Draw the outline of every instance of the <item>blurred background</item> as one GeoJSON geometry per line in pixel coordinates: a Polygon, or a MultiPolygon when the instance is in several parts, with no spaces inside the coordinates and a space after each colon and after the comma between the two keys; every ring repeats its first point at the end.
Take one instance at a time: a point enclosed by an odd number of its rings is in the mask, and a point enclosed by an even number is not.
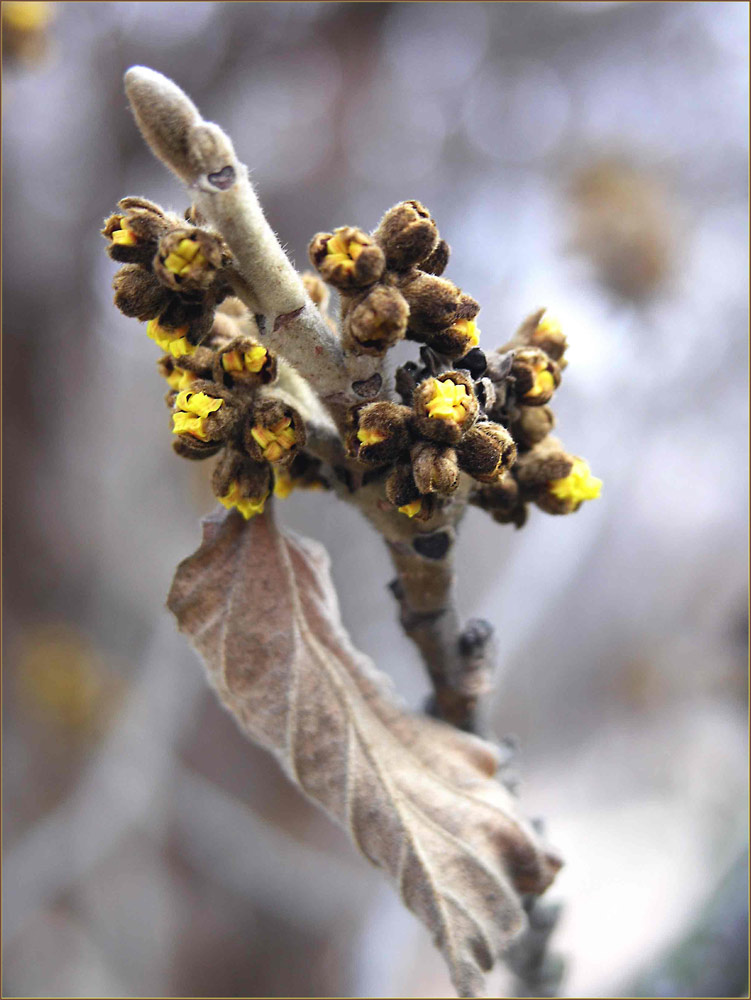
{"type": "MultiPolygon", "coordinates": [[[[568,334],[570,363],[555,401],[560,436],[605,482],[602,498],[568,519],[535,511],[519,533],[470,510],[458,545],[461,609],[495,624],[501,653],[492,730],[518,737],[524,809],[541,817],[567,864],[548,895],[565,906],[551,946],[566,960],[562,996],[738,996],[747,989],[747,275],[748,5],[741,3],[3,3],[4,839],[4,995],[416,996],[450,994],[450,983],[425,931],[339,833],[289,786],[272,760],[244,740],[204,684],[201,666],[163,607],[174,567],[199,544],[199,518],[213,508],[207,469],[174,457],[155,345],[111,304],[114,272],[98,230],[120,196],[143,195],[182,213],[187,196],[141,142],[122,91],[122,72],[140,62],[173,77],[230,136],[251,170],[269,220],[302,269],[311,235],[344,223],[370,229],[393,202],[414,197],[428,205],[454,252],[447,275],[480,301],[484,348],[499,346],[533,308],[550,306],[568,334]]],[[[428,693],[421,665],[397,624],[387,556],[369,528],[328,494],[299,492],[280,506],[281,521],[329,547],[346,624],[415,709],[428,693]]],[[[500,971],[491,989],[509,989],[500,971]]]]}

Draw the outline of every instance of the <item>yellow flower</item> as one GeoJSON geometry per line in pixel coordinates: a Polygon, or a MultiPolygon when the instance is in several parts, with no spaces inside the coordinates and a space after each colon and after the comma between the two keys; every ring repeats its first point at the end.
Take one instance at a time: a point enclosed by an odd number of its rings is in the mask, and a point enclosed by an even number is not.
{"type": "Polygon", "coordinates": [[[173,434],[180,434],[186,433],[204,441],[209,440],[205,427],[205,420],[212,413],[220,409],[224,404],[224,400],[212,397],[202,392],[194,393],[187,389],[180,392],[175,401],[176,411],[173,415],[173,434]]]}
{"type": "Polygon", "coordinates": [[[240,372],[244,371],[252,373],[260,372],[267,359],[267,351],[261,344],[253,345],[249,350],[242,353],[236,350],[229,351],[223,354],[221,360],[222,366],[226,372],[240,372]]]}
{"type": "Polygon", "coordinates": [[[119,217],[119,224],[120,228],[115,230],[111,234],[111,239],[112,243],[120,245],[133,246],[138,242],[136,235],[130,228],[125,217],[119,217]]]}
{"type": "Polygon", "coordinates": [[[263,451],[264,457],[271,462],[277,461],[283,456],[285,451],[289,451],[296,443],[296,435],[290,417],[285,417],[272,427],[254,426],[251,430],[251,435],[263,451]]]}
{"type": "Polygon", "coordinates": [[[588,464],[583,460],[576,457],[573,461],[572,469],[567,477],[551,481],[548,486],[549,491],[558,499],[564,501],[569,501],[576,504],[599,497],[602,485],[602,479],[592,476],[588,464]]]}
{"type": "Polygon", "coordinates": [[[171,373],[167,376],[167,382],[172,389],[180,391],[188,388],[196,380],[198,376],[194,373],[190,371],[174,368],[171,373]]]}
{"type": "Polygon", "coordinates": [[[419,498],[414,501],[398,508],[399,512],[406,515],[410,519],[417,515],[420,511],[422,506],[422,498],[419,498]]]}
{"type": "Polygon", "coordinates": [[[171,252],[164,261],[164,267],[175,275],[183,276],[191,269],[198,269],[206,265],[206,260],[200,249],[198,242],[194,239],[186,237],[180,241],[176,250],[171,252]]]}
{"type": "Polygon", "coordinates": [[[263,512],[267,497],[265,496],[258,500],[256,500],[242,496],[238,482],[233,480],[228,491],[224,496],[219,498],[220,502],[228,509],[236,508],[246,520],[258,514],[263,512]]]}
{"type": "Polygon", "coordinates": [[[478,346],[480,333],[475,320],[461,319],[453,323],[453,329],[457,331],[460,335],[465,335],[468,339],[467,351],[478,346]]]}
{"type": "Polygon", "coordinates": [[[353,240],[346,242],[341,234],[336,234],[327,241],[326,248],[326,256],[332,264],[337,264],[356,261],[362,252],[364,246],[360,242],[353,240]]]}
{"type": "Polygon", "coordinates": [[[377,444],[386,440],[387,435],[382,431],[375,428],[370,429],[366,428],[360,428],[357,432],[357,438],[360,442],[362,444],[366,446],[377,444]]]}
{"type": "Polygon", "coordinates": [[[147,335],[163,350],[169,353],[176,359],[186,355],[192,355],[197,348],[187,340],[188,326],[183,326],[176,328],[162,327],[155,318],[147,322],[147,335]]]}
{"type": "Polygon", "coordinates": [[[557,336],[563,333],[560,322],[554,317],[546,313],[539,321],[535,330],[535,334],[544,335],[550,335],[557,336]]]}
{"type": "Polygon", "coordinates": [[[429,418],[438,418],[460,423],[466,418],[470,398],[464,385],[454,383],[450,378],[442,381],[434,380],[433,396],[426,406],[429,418]]]}
{"type": "Polygon", "coordinates": [[[555,381],[553,375],[544,367],[540,366],[535,372],[535,376],[534,383],[531,389],[525,394],[524,399],[533,399],[551,393],[555,388],[555,381]]]}

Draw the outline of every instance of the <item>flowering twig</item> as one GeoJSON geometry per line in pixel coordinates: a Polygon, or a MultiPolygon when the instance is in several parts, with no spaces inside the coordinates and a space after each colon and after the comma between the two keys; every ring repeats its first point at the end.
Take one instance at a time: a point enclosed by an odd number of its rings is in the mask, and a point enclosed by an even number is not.
{"type": "MultiPolygon", "coordinates": [[[[497,782],[486,783],[500,762],[490,746],[456,731],[478,732],[480,703],[492,684],[494,648],[490,623],[475,619],[463,625],[456,606],[453,553],[459,525],[469,503],[482,508],[497,522],[523,526],[530,503],[550,514],[570,514],[599,493],[600,482],[550,434],[555,422],[549,404],[561,381],[566,343],[558,323],[542,309],[527,317],[512,339],[487,356],[479,347],[478,303],[443,276],[451,252],[430,214],[417,200],[391,207],[372,234],[348,225],[313,236],[308,253],[316,273],[297,274],[266,220],[244,167],[222,129],[206,121],[178,86],[152,70],[136,66],[126,74],[126,89],[139,127],[153,151],[186,184],[191,202],[184,220],[141,198],[124,198],[103,228],[111,256],[124,265],[115,278],[115,302],[126,314],[148,322],[147,333],[166,353],[158,365],[167,382],[176,453],[191,460],[220,456],[211,481],[216,497],[232,513],[207,525],[204,545],[176,574],[169,606],[203,655],[219,695],[247,732],[276,755],[294,782],[346,829],[363,852],[392,878],[409,906],[432,930],[462,995],[478,995],[492,959],[523,926],[535,896],[544,891],[560,863],[520,818],[497,782]],[[263,512],[272,492],[281,499],[297,486],[329,489],[359,509],[384,539],[397,575],[392,585],[403,627],[421,653],[434,688],[429,712],[455,728],[407,716],[343,632],[324,560],[310,545],[285,536],[263,512]],[[421,344],[419,361],[388,367],[389,350],[403,338],[421,344]],[[328,313],[329,287],[338,293],[339,321],[328,313]]],[[[539,969],[543,945],[540,936],[516,954],[519,967],[539,969]]]]}

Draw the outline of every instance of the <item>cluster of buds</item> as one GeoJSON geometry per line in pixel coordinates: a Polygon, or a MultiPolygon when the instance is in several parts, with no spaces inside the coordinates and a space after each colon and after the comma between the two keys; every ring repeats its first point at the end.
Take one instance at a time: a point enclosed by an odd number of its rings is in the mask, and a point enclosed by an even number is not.
{"type": "Polygon", "coordinates": [[[480,306],[451,282],[441,277],[449,258],[449,246],[440,237],[437,227],[429,212],[418,201],[405,201],[386,212],[374,234],[369,235],[354,227],[340,227],[332,233],[318,233],[312,241],[309,250],[311,261],[323,280],[338,291],[341,303],[341,331],[345,347],[353,353],[380,356],[404,337],[428,345],[436,354],[449,360],[461,358],[478,345],[479,333],[475,320],[480,306]]]}
{"type": "Polygon", "coordinates": [[[402,514],[427,521],[439,506],[457,490],[462,471],[480,484],[492,484],[501,480],[516,458],[516,451],[512,437],[505,428],[487,417],[480,400],[475,383],[467,371],[456,370],[424,378],[415,388],[410,405],[379,401],[355,407],[350,413],[351,428],[346,443],[351,456],[361,462],[374,466],[391,466],[385,482],[385,499],[402,514]]]}
{"type": "Polygon", "coordinates": [[[193,353],[209,334],[216,305],[232,292],[226,274],[231,260],[229,251],[220,237],[206,229],[193,225],[141,198],[127,197],[118,202],[118,211],[106,220],[102,234],[108,241],[108,254],[123,265],[114,278],[115,303],[125,315],[147,322],[149,336],[164,350],[176,358],[193,353]]]}
{"type": "Polygon", "coordinates": [[[182,457],[199,460],[221,454],[211,482],[217,498],[228,508],[236,508],[246,519],[262,511],[271,492],[285,498],[295,485],[322,485],[317,460],[304,453],[305,429],[299,413],[276,390],[278,368],[276,356],[254,338],[239,332],[238,317],[250,317],[238,299],[231,298],[225,271],[231,258],[219,236],[197,226],[185,226],[178,217],[163,212],[158,206],[137,197],[120,200],[119,211],[107,220],[102,233],[108,241],[108,254],[124,265],[114,278],[115,302],[124,314],[147,322],[146,332],[164,352],[157,365],[169,388],[164,398],[172,414],[173,449],[182,457]]]}
{"type": "MultiPolygon", "coordinates": [[[[302,276],[307,293],[325,316],[330,286],[337,290],[341,305],[339,333],[346,351],[378,358],[403,337],[421,343],[422,366],[410,361],[396,371],[396,387],[401,404],[382,397],[349,410],[344,443],[350,460],[371,468],[370,477],[384,480],[384,504],[411,519],[427,521],[458,495],[488,510],[498,522],[523,525],[530,501],[548,513],[569,513],[599,494],[600,485],[582,459],[569,455],[551,434],[555,420],[549,404],[561,381],[567,343],[558,323],[542,309],[528,317],[510,341],[487,357],[478,345],[477,302],[442,276],[450,254],[429,212],[418,201],[405,201],[388,210],[372,235],[350,226],[317,235],[310,244],[310,258],[318,273],[302,276]]],[[[165,399],[173,414],[174,449],[183,458],[201,459],[222,453],[212,482],[219,501],[249,517],[262,510],[271,491],[285,497],[294,485],[326,485],[318,460],[304,451],[305,431],[302,419],[278,385],[278,365],[274,354],[247,332],[254,323],[243,303],[231,296],[231,256],[221,237],[202,226],[200,218],[189,212],[184,220],[141,198],[124,198],[103,228],[110,256],[124,265],[114,278],[115,302],[125,314],[147,322],[147,334],[165,351],[158,368],[169,386],[165,399]]]]}
{"type": "Polygon", "coordinates": [[[567,514],[578,510],[583,502],[599,497],[602,482],[592,475],[585,461],[566,452],[562,444],[550,434],[555,425],[554,415],[549,403],[561,380],[561,372],[566,366],[565,353],[567,344],[559,323],[544,310],[538,310],[526,319],[512,339],[487,359],[486,376],[493,386],[493,400],[489,407],[489,415],[509,430],[517,450],[517,459],[507,476],[498,482],[485,485],[471,495],[472,502],[489,511],[498,523],[512,523],[520,528],[525,522],[530,501],[549,514],[567,514]]]}

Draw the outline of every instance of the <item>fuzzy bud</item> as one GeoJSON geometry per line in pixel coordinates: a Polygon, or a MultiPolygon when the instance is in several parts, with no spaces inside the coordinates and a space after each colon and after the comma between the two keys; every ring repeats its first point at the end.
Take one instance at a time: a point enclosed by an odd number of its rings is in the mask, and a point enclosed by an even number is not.
{"type": "Polygon", "coordinates": [[[387,500],[402,514],[410,519],[425,520],[429,519],[435,508],[435,497],[431,495],[421,495],[415,483],[411,466],[406,464],[399,464],[392,471],[386,481],[385,488],[387,500]]]}
{"type": "Polygon", "coordinates": [[[440,445],[424,440],[416,443],[411,450],[412,469],[414,481],[421,494],[438,493],[442,495],[449,495],[457,488],[459,480],[459,468],[457,462],[457,453],[454,448],[440,445]]]}
{"type": "Polygon", "coordinates": [[[557,319],[545,313],[539,321],[530,336],[529,341],[530,346],[543,350],[552,360],[558,362],[560,368],[564,367],[565,363],[560,363],[568,346],[566,338],[557,319]]]}
{"type": "Polygon", "coordinates": [[[409,306],[410,314],[408,329],[415,339],[425,340],[431,335],[452,326],[460,319],[472,320],[479,311],[479,304],[446,279],[416,271],[411,271],[398,282],[398,286],[409,306]]]}
{"type": "Polygon", "coordinates": [[[352,456],[360,461],[375,465],[384,465],[392,462],[409,447],[412,410],[408,407],[388,401],[378,401],[363,405],[352,410],[349,419],[352,428],[346,437],[347,449],[352,456]]]}
{"type": "Polygon", "coordinates": [[[533,499],[539,508],[550,514],[567,514],[577,511],[584,501],[599,498],[603,481],[593,476],[585,460],[573,456],[570,470],[567,475],[547,481],[545,489],[533,499]]]}
{"type": "Polygon", "coordinates": [[[353,227],[339,227],[332,233],[319,233],[312,240],[309,249],[309,255],[312,263],[319,272],[324,281],[345,292],[368,286],[381,279],[385,266],[385,261],[383,252],[373,239],[361,230],[353,227]]]}
{"type": "Polygon", "coordinates": [[[107,219],[101,233],[109,241],[108,252],[111,258],[119,262],[150,265],[158,243],[162,236],[170,230],[174,224],[158,206],[145,199],[130,197],[118,201],[118,211],[107,219]]]}
{"type": "Polygon", "coordinates": [[[516,460],[516,448],[509,432],[499,424],[489,421],[483,421],[476,424],[464,437],[457,448],[458,461],[461,468],[476,480],[483,483],[494,483],[500,479],[516,460]]]}
{"type": "Polygon", "coordinates": [[[409,311],[406,301],[396,288],[378,285],[347,311],[343,325],[343,335],[355,353],[376,356],[382,356],[387,350],[404,337],[406,331],[409,311]]]}
{"type": "Polygon", "coordinates": [[[421,433],[429,439],[443,443],[456,444],[474,424],[479,414],[479,404],[474,392],[472,381],[461,372],[449,371],[438,376],[424,380],[415,390],[413,402],[416,424],[421,433]]]}
{"type": "Polygon", "coordinates": [[[246,520],[262,512],[270,492],[272,479],[270,466],[265,463],[257,463],[231,449],[227,449],[223,458],[216,467],[212,479],[212,488],[216,497],[228,509],[237,509],[246,520]]]}
{"type": "Polygon", "coordinates": [[[251,418],[245,433],[244,441],[247,452],[255,461],[288,464],[292,461],[299,448],[305,441],[305,434],[303,422],[296,410],[277,399],[267,398],[259,401],[254,405],[251,418]]]}
{"type": "Polygon", "coordinates": [[[223,263],[223,244],[219,238],[203,230],[194,228],[179,228],[173,230],[161,238],[153,264],[155,273],[161,283],[171,290],[185,295],[194,296],[204,294],[214,282],[223,263]]]}
{"type": "Polygon", "coordinates": [[[524,406],[519,408],[519,416],[510,427],[513,438],[520,449],[527,450],[533,447],[547,437],[556,424],[553,412],[549,406],[540,406],[528,407],[524,406]]]}
{"type": "Polygon", "coordinates": [[[373,235],[384,251],[387,267],[400,271],[413,267],[431,255],[438,242],[438,230],[428,211],[418,202],[413,200],[400,203],[387,211],[373,235]]]}
{"type": "Polygon", "coordinates": [[[233,404],[231,395],[214,383],[207,380],[198,379],[192,381],[189,387],[178,392],[174,402],[173,423],[173,434],[179,435],[182,440],[191,439],[206,443],[222,441],[233,431],[237,423],[238,415],[237,407],[233,404]]]}
{"type": "Polygon", "coordinates": [[[169,300],[169,292],[155,279],[153,274],[139,264],[125,264],[116,274],[113,280],[113,287],[115,291],[114,301],[116,306],[124,315],[143,321],[154,319],[164,310],[169,300]]]}
{"type": "Polygon", "coordinates": [[[419,265],[420,269],[425,273],[438,276],[442,275],[448,263],[450,255],[450,248],[448,243],[444,239],[439,241],[432,253],[424,260],[419,265]]]}
{"type": "Polygon", "coordinates": [[[549,436],[528,451],[519,455],[513,470],[513,474],[517,481],[521,492],[525,498],[532,499],[547,491],[547,486],[549,482],[567,477],[573,469],[573,458],[564,449],[560,442],[554,438],[549,436]]]}
{"type": "Polygon", "coordinates": [[[264,347],[252,338],[238,337],[213,353],[213,377],[216,382],[229,386],[242,386],[251,387],[271,383],[276,376],[277,365],[275,356],[264,347]]]}
{"type": "Polygon", "coordinates": [[[535,348],[526,348],[515,352],[510,373],[514,380],[517,400],[528,406],[537,406],[546,404],[552,397],[561,380],[559,366],[544,352],[535,348]]]}
{"type": "Polygon", "coordinates": [[[520,325],[513,338],[500,350],[507,350],[522,347],[530,347],[542,350],[553,360],[557,362],[562,370],[567,364],[563,356],[567,348],[566,338],[557,319],[547,313],[546,308],[541,308],[530,314],[520,325]]]}
{"type": "Polygon", "coordinates": [[[517,483],[512,475],[505,475],[496,483],[484,486],[473,493],[470,499],[473,504],[490,512],[495,521],[502,524],[513,523],[518,528],[522,527],[526,520],[527,514],[527,508],[517,483]]]}
{"type": "Polygon", "coordinates": [[[452,359],[462,358],[471,351],[478,346],[480,331],[474,319],[460,319],[445,329],[431,334],[426,337],[427,344],[436,352],[452,359]]]}

